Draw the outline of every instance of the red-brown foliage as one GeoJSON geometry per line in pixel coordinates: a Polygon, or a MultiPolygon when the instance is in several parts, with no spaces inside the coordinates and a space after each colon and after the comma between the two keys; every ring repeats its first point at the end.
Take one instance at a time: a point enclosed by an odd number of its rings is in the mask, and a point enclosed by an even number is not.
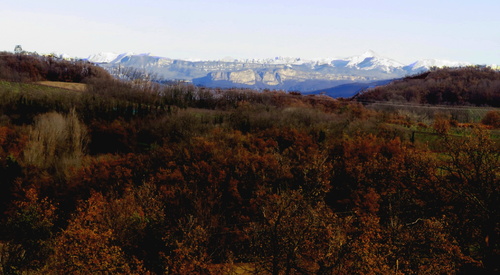
{"type": "Polygon", "coordinates": [[[415,77],[409,77],[375,89],[367,91],[356,97],[356,99],[363,102],[388,101],[406,102],[420,104],[436,104],[489,106],[500,107],[500,72],[494,70],[489,68],[477,67],[468,67],[464,68],[447,68],[434,70],[415,77]]]}

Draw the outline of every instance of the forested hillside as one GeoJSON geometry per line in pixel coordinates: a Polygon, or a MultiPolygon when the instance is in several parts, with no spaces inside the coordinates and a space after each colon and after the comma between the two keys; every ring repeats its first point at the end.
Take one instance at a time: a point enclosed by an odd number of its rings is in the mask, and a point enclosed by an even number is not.
{"type": "MultiPolygon", "coordinates": [[[[445,113],[423,119],[416,114],[370,110],[357,102],[337,100],[324,96],[306,96],[269,91],[203,89],[183,84],[161,85],[139,80],[124,82],[113,79],[100,69],[85,63],[61,61],[40,57],[2,54],[0,63],[0,273],[9,274],[422,274],[492,274],[500,271],[499,228],[500,149],[499,111],[489,111],[481,123],[459,123],[445,113]],[[85,92],[37,85],[40,80],[85,82],[85,92]],[[48,71],[61,69],[58,77],[50,78],[48,71]]],[[[495,73],[485,70],[476,85],[498,81],[495,73]]],[[[403,81],[409,88],[421,76],[403,81]]]]}
{"type": "Polygon", "coordinates": [[[84,61],[68,61],[52,56],[28,55],[30,54],[17,55],[5,52],[0,52],[0,78],[4,80],[21,82],[49,80],[50,81],[57,81],[74,82],[79,83],[90,78],[111,78],[104,69],[92,65],[88,62],[84,61]]]}
{"type": "Polygon", "coordinates": [[[384,101],[404,102],[418,104],[434,104],[500,107],[500,72],[487,67],[471,67],[461,68],[450,68],[436,69],[416,75],[407,77],[399,81],[395,81],[391,84],[375,88],[358,95],[356,99],[363,102],[384,101]]]}

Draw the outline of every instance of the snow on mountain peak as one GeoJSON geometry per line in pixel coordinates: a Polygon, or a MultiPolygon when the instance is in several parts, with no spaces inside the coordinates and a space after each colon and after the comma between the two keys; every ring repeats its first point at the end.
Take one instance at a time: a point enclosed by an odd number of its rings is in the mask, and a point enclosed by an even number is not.
{"type": "Polygon", "coordinates": [[[118,62],[124,58],[126,57],[137,56],[148,56],[151,54],[147,53],[138,54],[131,52],[122,53],[118,54],[113,52],[103,52],[92,55],[85,59],[89,61],[89,62],[98,63],[114,63],[118,62]]]}
{"type": "Polygon", "coordinates": [[[365,70],[380,69],[384,71],[389,72],[396,68],[402,68],[404,65],[394,60],[383,57],[371,50],[369,50],[362,54],[363,55],[355,56],[346,59],[348,62],[347,67],[356,68],[365,70]]]}
{"type": "Polygon", "coordinates": [[[466,62],[451,61],[447,60],[431,59],[423,59],[425,60],[420,60],[413,63],[405,67],[413,71],[426,70],[430,69],[432,67],[439,67],[437,68],[446,67],[458,67],[469,66],[473,64],[466,62]]]}
{"type": "Polygon", "coordinates": [[[94,63],[109,63],[116,59],[120,54],[108,52],[103,52],[92,55],[85,59],[87,60],[94,63]]]}

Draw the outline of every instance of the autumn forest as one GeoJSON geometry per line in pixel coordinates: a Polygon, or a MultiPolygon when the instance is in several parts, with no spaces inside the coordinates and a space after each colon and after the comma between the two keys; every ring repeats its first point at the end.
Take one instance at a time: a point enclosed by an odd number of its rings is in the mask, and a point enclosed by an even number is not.
{"type": "Polygon", "coordinates": [[[65,61],[55,57],[0,53],[0,274],[495,274],[500,271],[500,72],[480,67],[435,69],[366,91],[350,99],[335,99],[322,95],[306,96],[296,92],[238,89],[208,89],[184,83],[156,83],[144,77],[128,81],[114,79],[103,69],[84,61],[65,61]]]}

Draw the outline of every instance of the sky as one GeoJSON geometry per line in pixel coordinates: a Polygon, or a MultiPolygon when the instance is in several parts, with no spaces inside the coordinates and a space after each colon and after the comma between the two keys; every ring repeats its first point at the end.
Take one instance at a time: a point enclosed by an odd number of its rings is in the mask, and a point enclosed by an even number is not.
{"type": "Polygon", "coordinates": [[[27,51],[63,54],[84,58],[99,52],[123,52],[146,53],[170,58],[211,60],[229,57],[241,59],[251,58],[298,57],[305,59],[317,59],[354,56],[372,50],[383,56],[408,64],[421,59],[438,59],[470,62],[476,64],[500,64],[500,0],[423,0],[417,1],[383,0],[371,1],[357,0],[241,0],[237,1],[221,0],[84,0],[18,0],[12,1],[0,0],[0,51],[12,51],[18,43],[27,51]]]}

